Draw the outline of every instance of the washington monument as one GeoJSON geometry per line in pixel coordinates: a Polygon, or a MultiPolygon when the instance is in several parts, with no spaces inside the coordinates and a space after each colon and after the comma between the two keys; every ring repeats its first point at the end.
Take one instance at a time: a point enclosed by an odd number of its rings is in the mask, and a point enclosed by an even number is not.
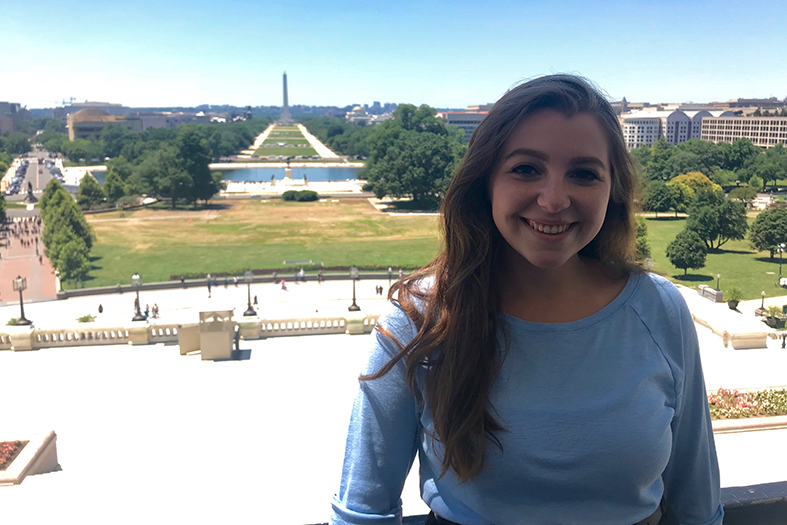
{"type": "Polygon", "coordinates": [[[283,74],[283,105],[280,118],[280,121],[284,123],[291,121],[288,102],[288,96],[287,77],[286,70],[283,74]]]}

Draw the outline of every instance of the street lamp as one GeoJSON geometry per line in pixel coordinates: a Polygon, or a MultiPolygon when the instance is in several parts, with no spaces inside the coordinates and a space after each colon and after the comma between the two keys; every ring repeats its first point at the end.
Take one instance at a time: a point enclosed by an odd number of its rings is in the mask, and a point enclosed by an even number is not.
{"type": "Polygon", "coordinates": [[[779,269],[779,277],[781,280],[782,274],[782,254],[787,246],[783,243],[778,245],[778,251],[780,256],[779,269]]]}
{"type": "Polygon", "coordinates": [[[764,291],[761,292],[762,300],[761,308],[764,312],[764,300],[766,296],[766,292],[764,291]]]}
{"type": "Polygon", "coordinates": [[[353,286],[353,300],[352,305],[348,307],[348,311],[360,311],[360,307],[356,303],[356,297],[355,282],[359,277],[359,272],[358,267],[354,265],[349,268],[350,276],[351,280],[352,278],[353,286]]]}
{"type": "Polygon", "coordinates": [[[246,310],[243,315],[246,316],[256,316],[257,313],[251,304],[250,290],[250,286],[253,280],[253,273],[249,270],[244,271],[244,280],[247,284],[248,288],[248,306],[246,310]]]}
{"type": "Polygon", "coordinates": [[[131,321],[142,321],[146,320],[145,316],[141,312],[140,308],[139,291],[142,285],[142,280],[141,276],[136,272],[131,279],[131,283],[136,292],[135,307],[135,314],[131,321]]]}
{"type": "Polygon", "coordinates": [[[15,322],[15,326],[24,326],[32,324],[31,320],[26,319],[24,314],[23,299],[23,292],[27,287],[26,278],[22,278],[21,275],[12,281],[14,291],[19,291],[20,299],[20,303],[21,315],[20,319],[15,322]]]}
{"type": "Polygon", "coordinates": [[[720,274],[717,274],[717,282],[716,291],[719,291],[720,287],[719,289],[720,274]]]}

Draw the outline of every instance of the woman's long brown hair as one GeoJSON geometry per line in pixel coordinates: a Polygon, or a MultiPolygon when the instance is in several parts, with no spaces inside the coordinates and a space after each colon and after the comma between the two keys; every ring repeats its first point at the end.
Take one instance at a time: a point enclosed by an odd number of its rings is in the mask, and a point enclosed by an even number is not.
{"type": "Polygon", "coordinates": [[[499,276],[505,243],[493,222],[487,183],[507,138],[523,119],[539,109],[554,109],[570,117],[580,113],[589,113],[597,119],[607,136],[612,177],[611,195],[604,223],[598,235],[579,254],[597,259],[618,270],[629,271],[635,236],[633,207],[634,185],[633,166],[625,146],[618,120],[611,106],[598,91],[582,78],[569,75],[551,75],[521,84],[504,95],[495,105],[473,134],[466,153],[446,193],[441,208],[443,249],[428,265],[395,283],[389,292],[389,299],[398,302],[417,327],[415,338],[403,345],[385,327],[377,325],[378,331],[392,339],[401,351],[375,373],[359,377],[365,381],[385,376],[400,360],[405,359],[407,386],[416,393],[416,372],[423,366],[428,367],[424,393],[431,410],[436,436],[444,448],[441,476],[451,468],[462,482],[473,479],[483,469],[487,439],[500,446],[494,433],[506,430],[493,416],[489,400],[489,392],[501,364],[505,349],[497,348],[497,336],[500,325],[501,301],[499,276]]]}

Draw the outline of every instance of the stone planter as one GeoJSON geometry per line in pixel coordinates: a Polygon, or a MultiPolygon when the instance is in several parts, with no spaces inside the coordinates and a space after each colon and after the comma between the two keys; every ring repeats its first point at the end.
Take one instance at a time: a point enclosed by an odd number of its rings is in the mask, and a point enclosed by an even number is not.
{"type": "Polygon", "coordinates": [[[769,327],[778,329],[786,327],[785,326],[785,319],[781,319],[772,317],[768,317],[764,320],[769,327]]]}
{"type": "Polygon", "coordinates": [[[739,301],[737,300],[729,300],[728,302],[727,300],[728,307],[732,310],[736,310],[739,303],[739,301]]]}

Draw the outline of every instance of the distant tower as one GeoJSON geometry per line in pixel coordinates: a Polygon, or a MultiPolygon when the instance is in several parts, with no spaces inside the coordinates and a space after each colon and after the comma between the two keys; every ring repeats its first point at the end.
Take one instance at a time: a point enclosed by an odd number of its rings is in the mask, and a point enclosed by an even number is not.
{"type": "Polygon", "coordinates": [[[280,119],[281,122],[290,122],[291,120],[289,109],[288,100],[288,95],[287,76],[286,71],[283,74],[283,105],[281,114],[280,119]]]}

